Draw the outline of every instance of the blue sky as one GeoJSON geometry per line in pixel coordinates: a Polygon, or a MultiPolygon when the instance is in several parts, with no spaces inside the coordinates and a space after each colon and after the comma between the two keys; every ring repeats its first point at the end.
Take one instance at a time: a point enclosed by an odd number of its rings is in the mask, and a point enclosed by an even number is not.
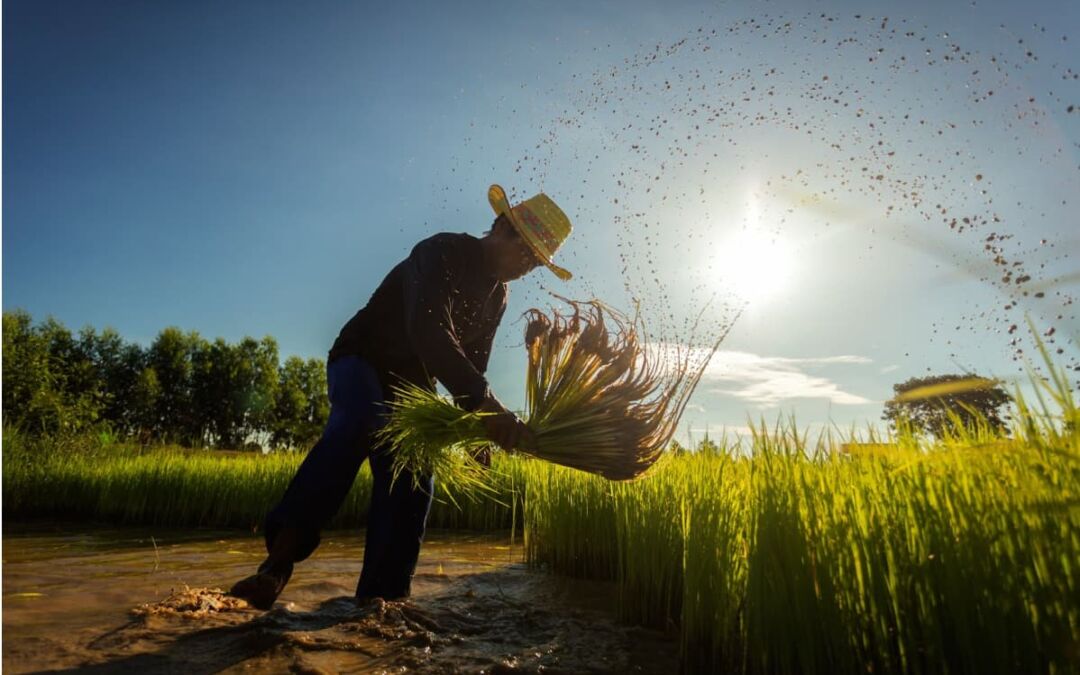
{"type": "Polygon", "coordinates": [[[568,286],[539,271],[516,283],[489,372],[496,392],[511,405],[522,404],[521,311],[550,303],[548,290],[579,298],[598,296],[627,309],[635,297],[661,339],[706,344],[745,298],[750,300],[704,377],[680,431],[742,427],[749,417],[791,412],[806,426],[874,421],[893,383],[914,375],[967,369],[1009,377],[1019,374],[1014,349],[1031,345],[1007,328],[1029,314],[1041,327],[1052,327],[1063,366],[1076,363],[1075,280],[1080,186],[1080,103],[1080,10],[1075,3],[907,3],[641,2],[406,3],[385,9],[344,2],[9,2],[3,4],[3,306],[57,317],[72,328],[113,326],[129,339],[147,343],[168,324],[229,340],[272,334],[285,354],[324,357],[338,330],[415,242],[437,231],[482,232],[492,221],[485,188],[498,181],[519,199],[546,190],[566,209],[577,229],[559,259],[577,275],[568,286]],[[1017,260],[1047,295],[1038,300],[1001,275],[1017,260]],[[710,300],[703,328],[693,335],[682,324],[710,300]],[[995,264],[986,245],[1001,246],[1007,265],[995,264]],[[975,220],[963,233],[948,224],[952,217],[975,220]]]}

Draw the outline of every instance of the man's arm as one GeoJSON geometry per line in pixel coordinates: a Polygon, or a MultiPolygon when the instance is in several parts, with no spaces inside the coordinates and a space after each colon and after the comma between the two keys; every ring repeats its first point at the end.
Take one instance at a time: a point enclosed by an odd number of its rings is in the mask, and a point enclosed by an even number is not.
{"type": "Polygon", "coordinates": [[[465,262],[454,248],[436,240],[429,239],[422,242],[414,248],[408,260],[404,282],[405,321],[406,337],[429,373],[443,384],[463,407],[469,410],[477,409],[490,395],[487,380],[467,354],[460,341],[452,317],[451,309],[456,281],[465,262]]]}
{"type": "MultiPolygon", "coordinates": [[[[492,414],[484,417],[486,435],[497,445],[507,450],[535,447],[535,437],[532,431],[513,413],[505,408],[491,393],[476,410],[492,414]]],[[[490,319],[486,330],[481,335],[464,346],[465,351],[476,369],[482,373],[486,373],[496,331],[506,308],[505,297],[494,317],[490,319]]],[[[490,465],[490,454],[485,449],[473,456],[486,466],[490,465]]]]}
{"type": "Polygon", "coordinates": [[[417,245],[410,256],[404,286],[405,315],[407,337],[429,373],[443,384],[465,409],[494,413],[485,416],[483,421],[488,438],[508,451],[518,447],[531,447],[535,442],[532,432],[491,394],[487,381],[484,376],[498,320],[493,321],[489,331],[469,346],[475,350],[470,357],[462,346],[453,322],[451,309],[456,281],[464,262],[453,248],[429,239],[417,245]]]}
{"type": "Polygon", "coordinates": [[[464,350],[477,371],[483,374],[486,373],[493,344],[497,329],[505,310],[505,302],[496,314],[483,334],[479,337],[464,345],[464,350]]]}

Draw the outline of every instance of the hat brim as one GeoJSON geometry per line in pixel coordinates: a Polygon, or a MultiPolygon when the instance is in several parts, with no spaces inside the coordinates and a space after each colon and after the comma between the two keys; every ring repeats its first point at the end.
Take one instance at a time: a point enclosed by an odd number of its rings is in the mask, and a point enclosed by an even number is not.
{"type": "Polygon", "coordinates": [[[505,192],[500,185],[490,185],[488,195],[489,202],[497,215],[505,215],[517,232],[530,248],[538,259],[553,273],[560,279],[564,281],[570,280],[573,276],[571,272],[555,264],[551,258],[534,240],[532,233],[520,223],[513,213],[505,192]]]}

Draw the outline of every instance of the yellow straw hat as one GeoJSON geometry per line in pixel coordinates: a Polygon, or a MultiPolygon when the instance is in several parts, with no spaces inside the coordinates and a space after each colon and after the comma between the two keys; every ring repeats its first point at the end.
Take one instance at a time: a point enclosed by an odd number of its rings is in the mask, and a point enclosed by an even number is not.
{"type": "Polygon", "coordinates": [[[527,243],[540,260],[557,276],[565,282],[573,277],[571,273],[553,262],[553,255],[569,235],[573,226],[563,211],[545,194],[541,193],[511,208],[504,190],[500,185],[490,185],[488,193],[488,199],[496,215],[505,215],[519,234],[527,243]]]}

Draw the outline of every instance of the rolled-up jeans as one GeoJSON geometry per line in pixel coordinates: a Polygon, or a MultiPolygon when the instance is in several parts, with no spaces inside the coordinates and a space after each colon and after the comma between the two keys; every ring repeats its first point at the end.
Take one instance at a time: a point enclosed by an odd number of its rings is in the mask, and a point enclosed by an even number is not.
{"type": "Polygon", "coordinates": [[[303,461],[281,500],[268,514],[265,523],[265,539],[268,552],[282,527],[296,527],[299,542],[294,551],[294,562],[303,561],[319,546],[322,530],[337,512],[350,490],[364,460],[369,458],[373,477],[372,496],[367,518],[366,538],[362,569],[356,591],[357,597],[408,597],[423,538],[433,492],[432,476],[421,476],[417,484],[412,474],[404,472],[392,480],[392,458],[388,449],[374,440],[374,432],[384,424],[387,410],[383,388],[373,367],[360,356],[340,356],[327,364],[328,385],[331,408],[322,436],[303,461]]]}

